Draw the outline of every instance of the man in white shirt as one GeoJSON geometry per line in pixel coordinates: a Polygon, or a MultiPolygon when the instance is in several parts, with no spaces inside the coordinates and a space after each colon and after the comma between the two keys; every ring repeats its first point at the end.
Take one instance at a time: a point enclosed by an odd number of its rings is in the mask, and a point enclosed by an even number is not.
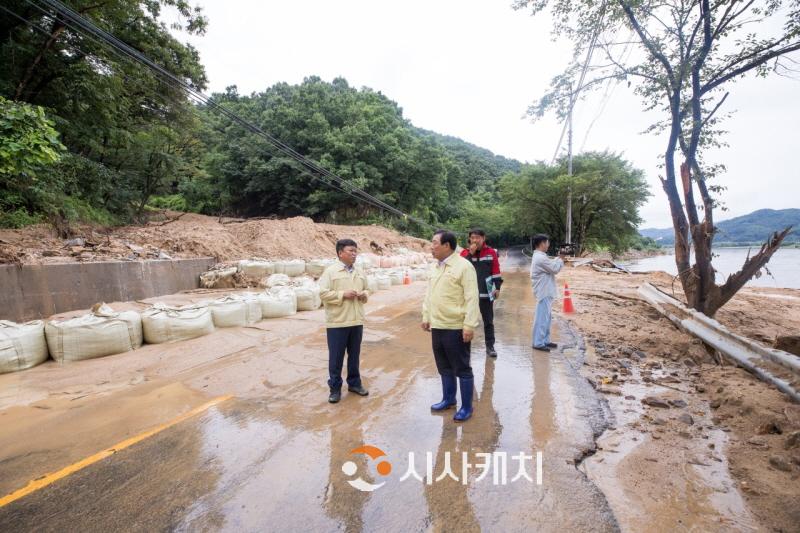
{"type": "Polygon", "coordinates": [[[537,300],[537,304],[532,334],[533,339],[532,347],[536,350],[547,352],[552,348],[556,348],[557,344],[550,342],[551,312],[552,303],[557,294],[556,289],[555,275],[559,273],[564,264],[561,258],[550,259],[546,253],[550,244],[548,235],[539,234],[533,237],[533,254],[530,273],[534,294],[537,300]]]}

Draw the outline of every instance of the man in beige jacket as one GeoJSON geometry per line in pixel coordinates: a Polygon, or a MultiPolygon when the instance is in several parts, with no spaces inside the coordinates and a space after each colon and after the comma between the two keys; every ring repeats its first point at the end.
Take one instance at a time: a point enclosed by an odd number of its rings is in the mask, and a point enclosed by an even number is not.
{"type": "Polygon", "coordinates": [[[470,345],[479,322],[479,296],[476,271],[471,262],[455,253],[457,245],[456,236],[448,231],[439,230],[432,236],[432,254],[439,263],[432,269],[425,298],[423,303],[421,328],[432,333],[432,347],[438,372],[441,376],[443,396],[441,401],[431,406],[431,411],[442,411],[456,406],[457,377],[461,392],[462,405],[453,418],[457,422],[467,421],[474,411],[472,405],[474,386],[473,372],[470,364],[470,345]]]}
{"type": "Polygon", "coordinates": [[[362,396],[367,396],[368,392],[362,385],[359,369],[359,361],[364,319],[364,304],[368,299],[367,279],[362,270],[354,265],[357,255],[357,245],[352,239],[342,239],[336,242],[336,250],[339,260],[325,270],[319,280],[320,294],[326,313],[327,342],[329,351],[329,375],[328,384],[330,389],[329,402],[336,403],[340,401],[343,381],[341,376],[345,353],[347,353],[347,378],[348,390],[362,396]]]}

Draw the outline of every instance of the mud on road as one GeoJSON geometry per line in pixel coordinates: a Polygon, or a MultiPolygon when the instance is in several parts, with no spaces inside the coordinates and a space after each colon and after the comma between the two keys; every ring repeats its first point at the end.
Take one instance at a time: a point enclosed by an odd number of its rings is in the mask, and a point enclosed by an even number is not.
{"type": "MultiPolygon", "coordinates": [[[[371,396],[346,395],[338,405],[327,404],[327,360],[321,311],[261,322],[256,327],[223,329],[207,337],[172,345],[152,345],[131,353],[64,366],[49,363],[25,372],[0,377],[0,493],[7,494],[35,479],[170,420],[212,398],[231,394],[233,398],[0,508],[0,529],[20,531],[106,530],[330,530],[441,531],[618,530],[618,526],[603,495],[576,466],[605,425],[607,416],[596,394],[576,372],[582,357],[574,331],[558,328],[555,337],[564,349],[549,355],[532,352],[529,346],[533,302],[525,273],[508,274],[503,297],[497,304],[498,359],[485,358],[482,334],[474,341],[472,362],[476,377],[475,416],[458,426],[450,413],[432,414],[428,406],[440,398],[440,383],[430,351],[430,337],[418,325],[424,283],[395,287],[371,299],[362,357],[362,373],[371,396]],[[479,481],[480,468],[469,467],[467,483],[461,482],[463,451],[473,464],[478,453],[507,453],[508,482],[495,484],[491,473],[479,481]],[[440,477],[448,460],[459,481],[447,477],[429,484],[411,477],[400,482],[409,465],[409,452],[415,453],[415,470],[425,477],[427,454],[431,456],[434,477],[440,477]],[[378,475],[374,462],[350,451],[366,443],[384,450],[393,467],[390,476],[378,475]],[[535,483],[535,463],[529,462],[526,469],[533,480],[510,481],[519,471],[512,455],[542,453],[542,485],[535,483]],[[356,477],[386,484],[373,492],[359,492],[346,482],[356,477]],[[348,477],[341,468],[347,460],[357,463],[357,473],[348,477]]],[[[182,294],[174,298],[182,303],[202,295],[182,294]]]]}
{"type": "MultiPolygon", "coordinates": [[[[485,358],[480,332],[472,349],[476,385],[475,416],[464,425],[452,422],[453,411],[434,415],[428,406],[440,399],[440,384],[429,345],[430,337],[418,327],[424,283],[392,287],[369,300],[361,369],[369,397],[345,394],[339,405],[327,404],[327,358],[322,310],[263,322],[250,327],[220,329],[208,336],[175,344],[147,345],[133,352],[61,366],[50,362],[27,371],[0,376],[0,498],[36,480],[41,488],[0,508],[0,530],[29,531],[173,530],[518,531],[762,530],[768,528],[792,530],[798,487],[796,469],[780,470],[771,463],[800,424],[800,410],[739,369],[706,364],[695,342],[652,314],[634,295],[641,278],[608,276],[574,269],[562,272],[562,281],[570,281],[578,313],[564,317],[556,312],[554,339],[561,347],[548,355],[529,349],[533,306],[525,257],[515,251],[503,256],[506,283],[496,307],[498,359],[485,358]],[[45,476],[159,426],[164,429],[48,485],[45,476]],[[508,480],[496,482],[477,465],[480,454],[506,455],[508,480]],[[526,465],[532,481],[520,477],[513,455],[542,453],[542,485],[537,485],[534,461],[526,465]],[[375,461],[351,451],[366,444],[384,450],[392,471],[382,476],[375,461]],[[232,397],[177,424],[175,419],[215,398],[232,397]],[[372,492],[361,492],[349,484],[357,478],[383,486],[372,492]],[[646,396],[664,400],[666,408],[643,405],[646,396]],[[419,479],[409,475],[410,453],[419,479]],[[354,462],[356,473],[341,467],[354,462]]],[[[199,290],[158,299],[181,305],[206,298],[215,291],[199,290]]],[[[794,315],[775,309],[774,325],[787,324],[794,315]]],[[[116,302],[114,308],[142,308],[146,302],[116,302]]],[[[758,294],[743,293],[747,307],[758,301],[758,294]]]]}

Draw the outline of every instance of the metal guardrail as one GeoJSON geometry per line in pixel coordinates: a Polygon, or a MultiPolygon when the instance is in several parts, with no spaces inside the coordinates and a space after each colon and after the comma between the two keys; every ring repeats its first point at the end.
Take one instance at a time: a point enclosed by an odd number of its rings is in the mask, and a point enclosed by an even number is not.
{"type": "Polygon", "coordinates": [[[638,293],[663,315],[669,319],[682,330],[699,338],[728,358],[746,369],[764,381],[773,385],[796,401],[800,403],[800,393],[794,384],[775,374],[767,367],[771,364],[775,364],[788,371],[795,377],[800,378],[800,357],[780,350],[764,346],[754,341],[731,332],[720,323],[697,311],[686,307],[681,302],[650,284],[646,283],[638,289],[638,293]]]}

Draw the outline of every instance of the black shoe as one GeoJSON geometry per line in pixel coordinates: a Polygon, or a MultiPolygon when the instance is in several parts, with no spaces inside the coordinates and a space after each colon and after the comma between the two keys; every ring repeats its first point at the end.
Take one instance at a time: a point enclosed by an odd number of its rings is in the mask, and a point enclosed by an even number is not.
{"type": "Polygon", "coordinates": [[[370,393],[362,386],[359,386],[355,387],[348,387],[348,391],[355,393],[361,396],[366,396],[370,393]]]}
{"type": "Polygon", "coordinates": [[[494,347],[492,346],[490,346],[486,348],[486,352],[488,356],[493,357],[497,357],[497,353],[494,347]]]}
{"type": "Polygon", "coordinates": [[[558,344],[556,343],[554,343],[550,342],[552,343],[548,343],[545,345],[549,348],[553,348],[554,349],[558,347],[558,344]]]}
{"type": "Polygon", "coordinates": [[[341,393],[340,389],[335,391],[331,391],[328,399],[329,403],[337,403],[340,401],[341,397],[341,393]]]}
{"type": "Polygon", "coordinates": [[[546,346],[542,346],[538,347],[539,346],[533,346],[533,349],[538,351],[549,352],[550,352],[550,348],[546,346]]]}

